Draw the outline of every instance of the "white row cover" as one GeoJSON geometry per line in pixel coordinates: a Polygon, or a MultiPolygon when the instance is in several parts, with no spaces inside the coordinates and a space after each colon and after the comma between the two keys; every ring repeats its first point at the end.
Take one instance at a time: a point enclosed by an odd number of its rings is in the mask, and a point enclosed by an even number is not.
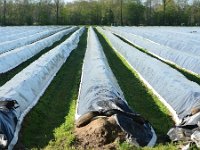
{"type": "MultiPolygon", "coordinates": [[[[132,27],[134,28],[127,27],[123,28],[123,27],[119,29],[121,29],[129,33],[133,33],[149,39],[153,41],[163,45],[168,46],[177,50],[186,52],[187,53],[200,56],[200,47],[199,43],[200,39],[200,35],[198,34],[185,33],[175,32],[163,31],[163,29],[158,27],[156,28],[149,28],[151,27],[144,28],[140,28],[132,27]]],[[[173,29],[173,27],[170,28],[173,29]]]]}
{"type": "Polygon", "coordinates": [[[145,54],[141,52],[135,48],[124,42],[115,36],[110,32],[98,27],[98,30],[108,39],[115,51],[126,59],[130,66],[138,73],[140,77],[148,87],[152,89],[154,93],[155,93],[171,112],[177,124],[179,124],[184,117],[191,114],[191,110],[194,108],[200,108],[200,86],[193,82],[188,80],[180,73],[174,69],[156,59],[145,54]]]}
{"type": "MultiPolygon", "coordinates": [[[[76,114],[75,118],[76,120],[83,115],[91,111],[104,112],[115,110],[119,110],[120,112],[131,113],[135,115],[137,114],[131,110],[128,105],[114,75],[111,70],[109,66],[100,43],[93,29],[90,26],[87,41],[87,47],[82,70],[82,75],[79,92],[77,107],[76,114]]],[[[153,146],[155,143],[157,138],[153,129],[149,123],[139,124],[132,118],[127,117],[127,116],[120,113],[114,113],[114,117],[117,123],[121,128],[127,135],[127,137],[132,143],[136,143],[141,146],[153,146]]]]}
{"type": "Polygon", "coordinates": [[[44,26],[9,26],[7,27],[0,27],[0,39],[4,38],[3,37],[7,38],[11,36],[15,36],[14,35],[29,31],[31,30],[29,29],[33,30],[38,31],[36,30],[40,31],[41,29],[41,31],[46,29],[50,27],[44,26]]]}
{"type": "Polygon", "coordinates": [[[108,29],[112,31],[114,33],[120,36],[136,46],[141,48],[144,49],[145,49],[154,55],[165,61],[167,61],[166,60],[170,62],[178,65],[182,68],[186,69],[194,73],[199,74],[200,74],[200,57],[194,56],[196,55],[191,55],[187,53],[176,50],[166,46],[162,45],[159,44],[142,37],[137,35],[132,34],[119,30],[115,27],[107,28],[109,27],[105,28],[108,29]]]}
{"type": "MultiPolygon", "coordinates": [[[[100,42],[99,42],[97,37],[92,28],[90,27],[88,32],[87,47],[82,70],[82,76],[80,86],[78,99],[76,116],[76,120],[82,115],[86,113],[90,110],[90,111],[95,110],[99,110],[103,109],[102,107],[98,107],[94,106],[91,108],[87,108],[92,106],[92,101],[95,105],[95,99],[97,102],[97,100],[101,101],[103,100],[108,101],[114,99],[120,98],[126,102],[122,92],[118,84],[116,79],[111,70],[107,62],[107,60],[103,52],[100,42]],[[106,93],[101,92],[102,88],[105,92],[106,93]],[[101,94],[96,94],[99,93],[101,94]]],[[[117,106],[115,106],[116,108],[117,110],[117,106]]]]}
{"type": "Polygon", "coordinates": [[[27,37],[20,38],[12,41],[8,41],[6,42],[0,43],[0,54],[4,53],[13,49],[18,48],[22,46],[24,46],[28,44],[30,44],[39,40],[46,37],[51,35],[55,33],[64,29],[66,27],[61,27],[63,28],[59,28],[46,30],[43,32],[38,33],[33,35],[31,35],[27,37]]]}
{"type": "MultiPolygon", "coordinates": [[[[23,30],[22,28],[21,32],[5,36],[5,34],[4,36],[0,36],[0,43],[7,41],[10,41],[25,37],[25,36],[29,36],[40,32],[45,30],[45,28],[39,28],[33,29],[35,28],[30,28],[29,30],[25,29],[27,30],[23,30]]],[[[0,30],[0,34],[3,34],[1,31],[0,30]]]]}
{"type": "Polygon", "coordinates": [[[9,38],[11,36],[16,36],[14,35],[20,34],[24,32],[29,32],[30,30],[41,31],[47,30],[50,29],[55,29],[59,27],[59,28],[64,26],[8,26],[6,27],[0,27],[0,39],[4,38],[2,37],[9,38]]]}
{"type": "Polygon", "coordinates": [[[4,73],[14,68],[20,64],[24,62],[38,53],[42,50],[47,47],[50,47],[55,42],[59,40],[65,35],[70,33],[71,32],[75,31],[78,27],[72,27],[72,28],[61,31],[46,38],[36,42],[29,45],[24,46],[19,48],[17,48],[11,51],[9,51],[0,55],[0,73],[4,73]]]}
{"type": "Polygon", "coordinates": [[[85,28],[81,28],[70,36],[67,40],[42,56],[37,60],[31,64],[15,76],[13,78],[0,88],[0,98],[1,100],[12,99],[17,101],[20,107],[16,109],[16,113],[18,121],[17,124],[15,132],[14,137],[9,146],[9,150],[10,148],[11,150],[16,143],[18,138],[18,133],[21,127],[21,124],[25,116],[38,101],[41,96],[55,76],[58,71],[64,63],[70,54],[72,50],[76,48],[78,44],[79,40],[79,38],[82,34],[85,28]]]}

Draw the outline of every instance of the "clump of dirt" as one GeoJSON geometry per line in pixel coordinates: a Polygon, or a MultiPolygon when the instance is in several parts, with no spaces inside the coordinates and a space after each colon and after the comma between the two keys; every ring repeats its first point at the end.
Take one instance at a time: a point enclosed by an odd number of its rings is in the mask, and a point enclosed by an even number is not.
{"type": "Polygon", "coordinates": [[[80,128],[76,128],[75,130],[76,142],[75,147],[78,149],[108,149],[113,150],[111,149],[116,149],[115,141],[117,140],[120,141],[120,142],[125,140],[125,134],[117,124],[113,116],[109,117],[100,117],[92,121],[88,124],[87,125],[80,128]]]}

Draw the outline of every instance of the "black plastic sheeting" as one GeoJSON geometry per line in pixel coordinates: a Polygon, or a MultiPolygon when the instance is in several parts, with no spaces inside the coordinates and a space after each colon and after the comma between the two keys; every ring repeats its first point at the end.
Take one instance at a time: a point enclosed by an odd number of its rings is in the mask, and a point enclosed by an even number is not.
{"type": "Polygon", "coordinates": [[[0,148],[6,148],[8,146],[12,139],[14,135],[15,129],[17,122],[17,118],[15,113],[15,109],[16,101],[12,100],[7,100],[9,101],[0,101],[0,148]]]}
{"type": "Polygon", "coordinates": [[[102,100],[96,101],[98,102],[87,106],[88,107],[93,111],[89,111],[85,114],[92,112],[93,117],[89,119],[85,125],[89,123],[94,118],[98,116],[105,116],[109,117],[113,115],[115,115],[116,120],[121,129],[126,133],[128,141],[137,146],[148,146],[146,145],[152,146],[155,144],[156,140],[155,133],[152,128],[150,123],[138,114],[130,109],[126,103],[118,98],[119,99],[114,99],[107,101],[102,100]],[[96,108],[100,107],[106,109],[101,109],[99,110],[94,108],[94,105],[96,108]]]}
{"type": "Polygon", "coordinates": [[[195,143],[198,148],[200,148],[200,113],[197,113],[195,117],[191,115],[190,116],[186,116],[179,125],[175,126],[176,127],[171,128],[167,134],[171,140],[175,142],[178,141],[183,141],[187,143],[195,143]],[[194,118],[191,118],[192,117],[194,118]]]}

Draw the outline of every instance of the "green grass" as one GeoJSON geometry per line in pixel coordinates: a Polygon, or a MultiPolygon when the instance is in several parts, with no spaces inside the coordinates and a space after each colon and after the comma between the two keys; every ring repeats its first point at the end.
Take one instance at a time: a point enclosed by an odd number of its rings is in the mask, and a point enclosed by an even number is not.
{"type": "MultiPolygon", "coordinates": [[[[176,147],[172,144],[167,144],[166,141],[166,135],[169,129],[173,126],[173,122],[167,109],[159,100],[153,93],[151,90],[149,90],[139,78],[136,72],[134,72],[132,68],[128,65],[124,59],[114,52],[114,51],[106,40],[101,34],[96,31],[103,48],[109,64],[118,81],[119,84],[130,107],[131,107],[137,112],[138,112],[147,119],[148,119],[154,128],[157,134],[158,138],[158,144],[155,149],[176,149],[176,147]],[[162,145],[165,144],[166,146],[162,145]]],[[[123,147],[128,147],[125,143],[123,147]]]]}
{"type": "Polygon", "coordinates": [[[131,43],[122,37],[119,36],[115,34],[115,35],[123,41],[132,46],[136,48],[142,52],[143,52],[152,57],[157,59],[162,62],[168,65],[174,69],[178,71],[184,75],[188,80],[195,82],[200,85],[200,75],[197,75],[192,73],[185,69],[184,69],[177,65],[169,62],[167,62],[163,60],[162,60],[148,51],[149,50],[143,49],[131,43]]]}
{"type": "Polygon", "coordinates": [[[57,41],[51,46],[44,49],[34,56],[21,64],[20,65],[5,73],[1,74],[0,75],[0,86],[4,85],[4,84],[12,78],[18,73],[24,69],[26,67],[36,60],[44,54],[60,44],[66,40],[73,32],[69,34],[64,36],[58,41],[57,41]]]}
{"type": "Polygon", "coordinates": [[[24,146],[29,149],[51,149],[53,150],[58,149],[62,150],[63,149],[71,149],[72,144],[75,138],[73,134],[74,123],[74,119],[76,103],[80,81],[82,63],[86,48],[87,41],[87,34],[86,30],[82,36],[81,35],[80,41],[77,48],[73,50],[66,62],[59,71],[54,79],[43,95],[38,103],[25,118],[20,135],[20,143],[23,143],[24,146]]]}

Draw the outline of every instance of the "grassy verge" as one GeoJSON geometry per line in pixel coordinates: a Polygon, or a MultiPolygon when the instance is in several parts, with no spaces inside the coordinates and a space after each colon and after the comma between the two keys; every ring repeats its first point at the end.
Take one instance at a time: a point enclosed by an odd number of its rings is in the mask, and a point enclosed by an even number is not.
{"type": "MultiPolygon", "coordinates": [[[[149,120],[156,131],[158,138],[158,144],[156,148],[157,149],[176,149],[174,145],[166,143],[166,138],[166,134],[173,124],[173,122],[170,116],[170,114],[166,108],[152,92],[152,91],[147,88],[139,78],[136,72],[133,71],[130,66],[126,63],[124,59],[115,53],[114,51],[103,36],[99,33],[96,30],[96,32],[104,50],[106,56],[109,64],[118,81],[119,84],[130,107],[131,107],[136,111],[138,112],[147,119],[149,120]],[[166,146],[162,145],[166,144],[166,146]]],[[[125,145],[122,145],[122,148],[129,149],[129,146],[125,145]]]]}
{"type": "Polygon", "coordinates": [[[74,139],[73,131],[74,125],[74,119],[76,103],[81,75],[81,71],[82,63],[85,52],[87,41],[87,33],[86,30],[82,36],[81,36],[79,44],[77,48],[73,51],[69,57],[66,62],[59,71],[54,79],[41,98],[39,102],[26,117],[24,121],[20,135],[20,142],[28,149],[50,149],[54,150],[59,149],[72,149],[71,145],[74,139]]]}
{"type": "Polygon", "coordinates": [[[200,85],[200,75],[196,75],[190,72],[185,69],[184,69],[177,65],[169,62],[167,62],[163,60],[162,60],[148,51],[149,50],[143,49],[131,43],[122,37],[119,36],[115,34],[115,35],[123,41],[132,46],[136,48],[142,52],[143,52],[152,57],[157,59],[162,62],[168,65],[174,69],[175,69],[181,73],[189,80],[195,82],[200,85]]]}
{"type": "Polygon", "coordinates": [[[41,56],[52,49],[60,44],[66,40],[72,33],[69,34],[64,36],[58,41],[57,41],[51,46],[44,49],[34,56],[21,64],[20,65],[5,73],[1,74],[0,75],[0,86],[1,86],[11,79],[12,78],[18,73],[21,71],[26,67],[32,63],[32,62],[36,60],[41,56]]]}

